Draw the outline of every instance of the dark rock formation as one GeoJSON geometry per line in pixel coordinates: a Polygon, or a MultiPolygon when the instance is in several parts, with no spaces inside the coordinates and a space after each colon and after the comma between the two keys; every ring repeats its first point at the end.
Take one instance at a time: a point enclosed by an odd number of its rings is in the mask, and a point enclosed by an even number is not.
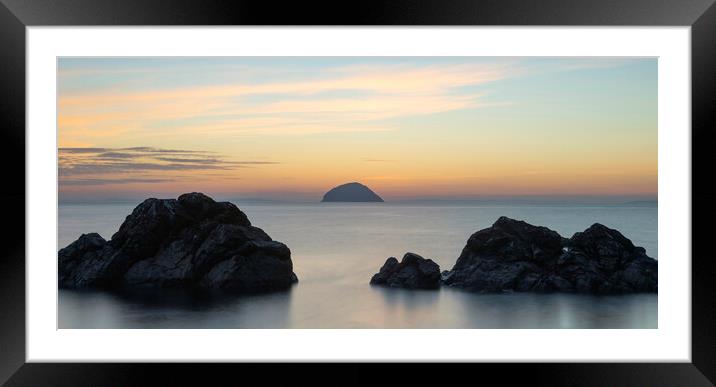
{"type": "Polygon", "coordinates": [[[478,231],[471,236],[452,270],[443,272],[442,281],[447,285],[483,292],[515,291],[600,293],[657,292],[657,261],[647,256],[643,248],[635,246],[619,232],[597,223],[583,232],[579,232],[569,239],[563,238],[556,232],[546,228],[534,226],[522,221],[501,217],[489,228],[478,231]]]}
{"type": "Polygon", "coordinates": [[[366,186],[356,182],[352,182],[335,187],[324,194],[322,202],[383,202],[383,199],[366,186]]]}
{"type": "Polygon", "coordinates": [[[394,257],[388,258],[378,273],[373,276],[370,282],[371,284],[414,289],[437,289],[440,284],[440,270],[438,265],[430,259],[426,259],[414,253],[406,253],[400,262],[394,257]]]}
{"type": "Polygon", "coordinates": [[[289,248],[282,243],[272,240],[262,229],[252,226],[244,213],[231,202],[217,202],[202,193],[183,194],[177,199],[147,199],[134,209],[110,240],[106,241],[97,233],[85,234],[58,253],[59,286],[70,288],[101,287],[189,287],[212,288],[242,291],[256,291],[285,289],[298,280],[293,272],[289,248]]]}

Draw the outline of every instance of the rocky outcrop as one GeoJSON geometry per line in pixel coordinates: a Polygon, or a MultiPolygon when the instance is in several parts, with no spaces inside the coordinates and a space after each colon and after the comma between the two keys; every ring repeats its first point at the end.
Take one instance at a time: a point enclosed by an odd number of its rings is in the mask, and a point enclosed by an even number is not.
{"type": "Polygon", "coordinates": [[[365,185],[356,182],[352,182],[335,187],[324,194],[322,202],[383,202],[383,199],[365,185]]]}
{"type": "Polygon", "coordinates": [[[183,194],[177,199],[147,199],[135,208],[108,242],[96,233],[85,234],[58,253],[58,278],[60,287],[69,288],[108,287],[155,287],[210,288],[243,291],[257,291],[286,289],[296,282],[289,248],[281,242],[273,241],[262,229],[252,226],[245,214],[232,203],[215,201],[202,193],[183,194]]]}
{"type": "Polygon", "coordinates": [[[440,270],[438,265],[430,259],[426,259],[416,254],[410,252],[405,254],[400,262],[394,257],[388,258],[378,273],[373,276],[370,282],[370,284],[413,289],[437,289],[440,285],[440,270]]]}
{"type": "Polygon", "coordinates": [[[576,233],[571,239],[563,238],[556,232],[544,227],[534,226],[522,221],[501,217],[491,227],[478,231],[471,236],[452,270],[442,273],[442,282],[447,285],[482,292],[514,291],[600,293],[657,292],[657,261],[647,256],[643,248],[635,246],[618,231],[599,224],[594,224],[585,231],[576,233]]]}

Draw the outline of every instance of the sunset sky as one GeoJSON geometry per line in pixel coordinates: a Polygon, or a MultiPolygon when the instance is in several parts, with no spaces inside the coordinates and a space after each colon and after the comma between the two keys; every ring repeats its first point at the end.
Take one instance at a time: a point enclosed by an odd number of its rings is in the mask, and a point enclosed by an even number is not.
{"type": "Polygon", "coordinates": [[[199,191],[219,197],[318,200],[331,187],[351,181],[363,182],[387,200],[421,198],[474,198],[502,196],[615,196],[656,198],[657,189],[657,59],[645,58],[313,57],[241,57],[229,58],[58,58],[58,127],[59,187],[61,199],[175,197],[182,192],[199,191]]]}

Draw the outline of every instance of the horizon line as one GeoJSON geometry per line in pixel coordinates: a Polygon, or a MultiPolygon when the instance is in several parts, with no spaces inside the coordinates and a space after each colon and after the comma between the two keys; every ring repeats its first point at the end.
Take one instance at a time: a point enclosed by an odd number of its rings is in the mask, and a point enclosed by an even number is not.
{"type": "MultiPolygon", "coordinates": [[[[598,194],[594,195],[586,194],[545,195],[540,194],[527,194],[523,195],[498,195],[454,196],[422,196],[380,197],[386,202],[464,202],[495,201],[536,201],[549,202],[562,201],[571,202],[606,201],[611,203],[650,202],[658,202],[658,194],[598,194]]],[[[149,198],[175,198],[182,194],[170,194],[154,195],[100,196],[64,195],[58,192],[58,203],[120,202],[140,202],[149,198]]],[[[294,196],[280,197],[276,196],[262,197],[258,195],[216,194],[212,195],[206,194],[218,201],[235,201],[240,200],[258,202],[313,203],[320,203],[322,195],[308,196],[294,196]]]]}

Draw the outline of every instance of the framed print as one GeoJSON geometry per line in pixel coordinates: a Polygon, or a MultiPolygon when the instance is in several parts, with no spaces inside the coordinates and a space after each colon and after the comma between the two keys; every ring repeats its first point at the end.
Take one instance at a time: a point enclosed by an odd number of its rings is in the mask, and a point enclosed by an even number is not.
{"type": "MultiPolygon", "coordinates": [[[[146,2],[136,6],[111,2],[3,2],[3,133],[5,137],[7,247],[2,266],[2,376],[10,385],[155,384],[136,375],[172,375],[180,384],[192,375],[237,373],[291,375],[313,381],[320,362],[456,362],[453,371],[510,374],[509,381],[575,385],[634,384],[667,385],[711,385],[715,377],[712,293],[714,267],[705,248],[712,193],[707,181],[713,139],[708,123],[713,111],[716,11],[711,2],[598,4],[586,2],[456,2],[452,4],[390,2],[356,6],[353,13],[315,4],[274,8],[252,2],[199,4],[146,2]]],[[[357,384],[369,381],[371,372],[356,364],[339,364],[335,370],[357,384]]]]}

